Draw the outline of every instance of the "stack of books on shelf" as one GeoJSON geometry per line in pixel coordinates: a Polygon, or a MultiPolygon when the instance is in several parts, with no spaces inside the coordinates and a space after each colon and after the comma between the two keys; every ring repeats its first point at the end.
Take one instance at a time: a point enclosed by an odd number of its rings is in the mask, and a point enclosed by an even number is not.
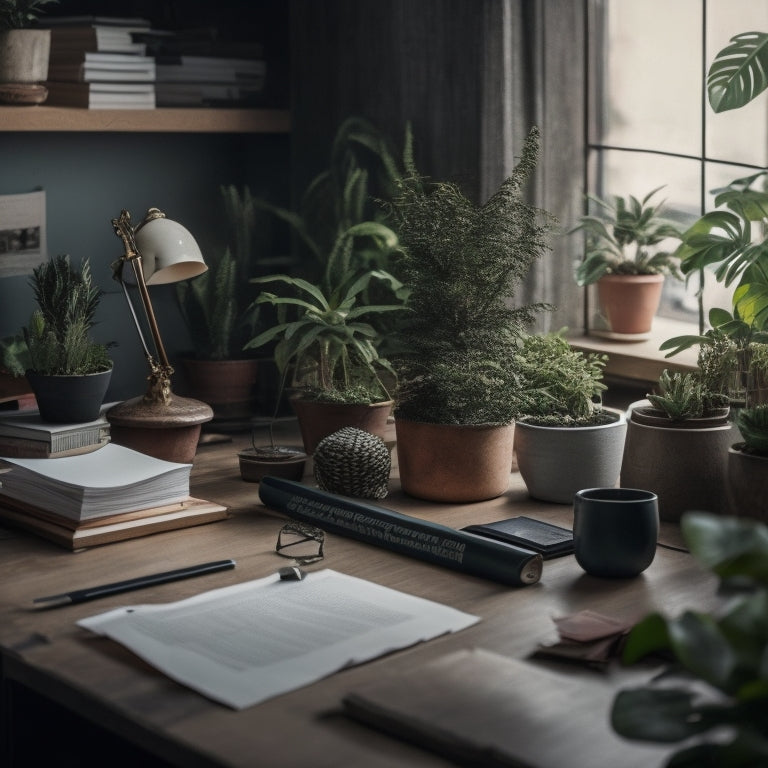
{"type": "Polygon", "coordinates": [[[224,519],[228,516],[225,507],[190,496],[190,465],[164,461],[109,442],[95,451],[58,458],[19,458],[3,457],[0,461],[0,519],[33,532],[73,550],[224,519]]]}
{"type": "Polygon", "coordinates": [[[257,106],[263,99],[266,75],[266,63],[263,46],[259,43],[225,42],[219,40],[215,30],[202,29],[173,33],[152,31],[137,34],[136,39],[147,44],[147,52],[154,55],[156,63],[156,102],[159,107],[239,107],[257,106]]]}
{"type": "Polygon", "coordinates": [[[155,107],[155,89],[156,67],[154,57],[147,54],[147,45],[134,37],[151,30],[150,24],[146,19],[74,16],[55,19],[51,25],[51,41],[46,104],[53,106],[72,106],[93,109],[151,109],[155,107]]]}

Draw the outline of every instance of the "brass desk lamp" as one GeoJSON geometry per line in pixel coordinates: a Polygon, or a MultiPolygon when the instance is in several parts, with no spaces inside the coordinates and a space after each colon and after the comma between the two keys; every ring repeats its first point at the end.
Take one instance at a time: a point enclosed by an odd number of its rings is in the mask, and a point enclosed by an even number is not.
{"type": "Polygon", "coordinates": [[[148,389],[144,395],[119,403],[107,412],[112,441],[157,458],[183,463],[191,463],[196,451],[202,424],[213,419],[212,407],[203,402],[175,395],[171,388],[171,376],[174,370],[169,361],[162,341],[147,285],[171,283],[194,277],[208,270],[199,247],[189,231],[156,208],[150,208],[139,226],[132,228],[130,213],[124,210],[112,222],[116,235],[123,240],[124,255],[112,265],[113,275],[121,284],[150,369],[148,389]],[[126,281],[135,282],[152,338],[154,353],[147,344],[126,281]]]}

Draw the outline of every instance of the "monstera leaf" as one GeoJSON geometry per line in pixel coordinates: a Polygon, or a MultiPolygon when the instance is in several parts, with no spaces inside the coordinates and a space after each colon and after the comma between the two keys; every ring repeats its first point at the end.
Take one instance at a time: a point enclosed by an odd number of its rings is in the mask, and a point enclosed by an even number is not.
{"type": "Polygon", "coordinates": [[[759,32],[745,32],[731,38],[730,44],[718,53],[713,62],[708,73],[707,86],[710,105],[716,113],[739,108],[748,103],[768,87],[768,34],[759,32]]]}

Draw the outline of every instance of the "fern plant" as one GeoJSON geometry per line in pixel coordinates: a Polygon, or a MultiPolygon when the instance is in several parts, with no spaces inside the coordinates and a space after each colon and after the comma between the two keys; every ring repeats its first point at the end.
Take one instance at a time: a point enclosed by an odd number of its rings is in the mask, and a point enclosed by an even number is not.
{"type": "Polygon", "coordinates": [[[519,412],[520,376],[516,360],[517,341],[543,304],[515,307],[509,304],[515,290],[532,265],[547,249],[546,234],[550,218],[524,201],[523,186],[535,168],[539,152],[539,132],[534,127],[526,139],[520,161],[508,179],[486,203],[479,206],[468,200],[455,184],[426,182],[410,162],[388,209],[401,243],[402,255],[397,265],[410,292],[399,338],[403,352],[393,357],[398,379],[395,414],[416,421],[453,424],[509,424],[519,412]]]}
{"type": "Polygon", "coordinates": [[[524,338],[516,357],[523,383],[521,408],[522,416],[528,423],[553,426],[583,426],[603,423],[610,418],[602,411],[601,396],[606,387],[603,381],[603,372],[608,356],[595,353],[586,354],[573,349],[560,332],[540,335],[529,335],[524,338]]]}
{"type": "Polygon", "coordinates": [[[38,308],[33,312],[28,326],[23,329],[23,336],[29,355],[29,369],[44,375],[84,375],[109,370],[113,366],[106,346],[90,339],[90,332],[102,293],[93,281],[88,259],[83,260],[79,269],[72,267],[69,255],[59,255],[34,268],[31,283],[38,308]]]}

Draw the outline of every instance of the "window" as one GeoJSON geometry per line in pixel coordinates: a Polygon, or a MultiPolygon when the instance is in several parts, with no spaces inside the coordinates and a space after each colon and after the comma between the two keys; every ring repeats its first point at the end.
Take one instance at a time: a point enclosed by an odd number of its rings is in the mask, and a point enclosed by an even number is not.
{"type": "MultiPolygon", "coordinates": [[[[588,30],[589,61],[587,149],[588,191],[600,197],[631,194],[640,198],[656,187],[663,186],[657,197],[665,200],[666,215],[679,221],[683,229],[715,204],[711,191],[768,165],[768,102],[762,97],[740,109],[715,115],[706,100],[705,75],[714,56],[739,32],[768,31],[768,3],[742,0],[591,0],[588,30]]],[[[666,279],[659,315],[693,323],[699,321],[697,293],[702,278],[704,311],[716,305],[730,309],[731,291],[718,284],[710,274],[690,276],[688,284],[666,279]]],[[[590,311],[589,327],[599,327],[599,315],[590,311]]]]}

